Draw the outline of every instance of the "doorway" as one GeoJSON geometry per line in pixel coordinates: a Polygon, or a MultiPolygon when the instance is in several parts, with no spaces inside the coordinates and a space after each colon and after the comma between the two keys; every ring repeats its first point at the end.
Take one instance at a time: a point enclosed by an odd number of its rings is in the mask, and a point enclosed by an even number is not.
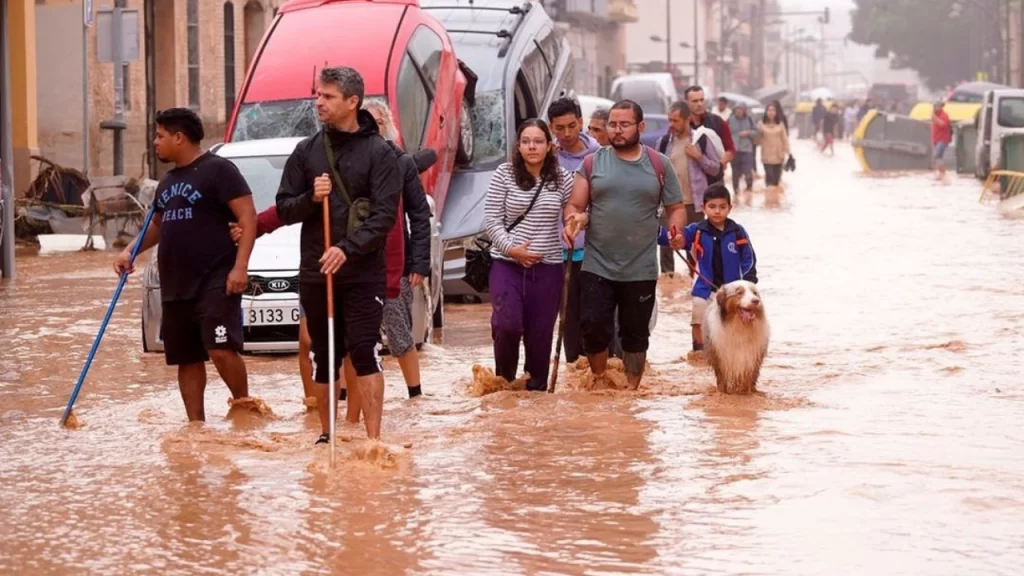
{"type": "Polygon", "coordinates": [[[176,64],[175,27],[171,25],[155,26],[155,22],[171,23],[175,22],[175,0],[146,0],[144,10],[147,99],[147,161],[151,178],[158,179],[170,168],[160,163],[152,152],[151,142],[155,139],[156,131],[155,118],[157,111],[177,106],[177,92],[178,88],[176,64]]]}
{"type": "Polygon", "coordinates": [[[245,4],[243,12],[244,20],[245,56],[245,69],[248,70],[256,53],[265,30],[265,9],[259,1],[255,0],[251,0],[245,4]]]}

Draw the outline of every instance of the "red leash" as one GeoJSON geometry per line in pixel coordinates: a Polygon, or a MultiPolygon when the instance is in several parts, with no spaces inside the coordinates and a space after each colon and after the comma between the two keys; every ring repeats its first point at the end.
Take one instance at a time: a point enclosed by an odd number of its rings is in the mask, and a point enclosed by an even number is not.
{"type": "MultiPolygon", "coordinates": [[[[711,281],[705,276],[692,264],[689,261],[682,252],[678,250],[673,250],[686,264],[691,271],[710,286],[713,292],[718,290],[719,288],[715,283],[711,281]]],[[[678,236],[679,232],[677,226],[672,226],[671,231],[672,237],[678,236]]]]}

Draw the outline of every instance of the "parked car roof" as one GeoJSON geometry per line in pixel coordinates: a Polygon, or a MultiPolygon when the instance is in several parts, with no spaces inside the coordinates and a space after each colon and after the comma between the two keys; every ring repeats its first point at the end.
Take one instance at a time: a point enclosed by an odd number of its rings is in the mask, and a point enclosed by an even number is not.
{"type": "Polygon", "coordinates": [[[520,0],[477,0],[470,4],[457,4],[451,0],[421,0],[420,6],[442,24],[448,32],[458,57],[478,76],[477,87],[478,92],[500,89],[504,86],[506,62],[502,49],[513,42],[517,24],[524,16],[521,11],[525,4],[531,11],[534,5],[520,0]]]}
{"type": "MultiPolygon", "coordinates": [[[[369,2],[334,2],[324,4],[315,10],[282,10],[273,24],[267,40],[244,96],[244,102],[261,102],[312,97],[319,71],[325,65],[348,65],[358,69],[363,78],[366,95],[385,94],[385,78],[395,33],[408,6],[395,3],[369,2]],[[332,38],[329,43],[296,41],[306,37],[332,38]],[[338,28],[339,22],[366,23],[346,27],[343,31],[338,28]],[[282,44],[279,49],[267,49],[274,44],[282,44]]],[[[303,7],[313,7],[311,2],[302,0],[303,7]]]]}

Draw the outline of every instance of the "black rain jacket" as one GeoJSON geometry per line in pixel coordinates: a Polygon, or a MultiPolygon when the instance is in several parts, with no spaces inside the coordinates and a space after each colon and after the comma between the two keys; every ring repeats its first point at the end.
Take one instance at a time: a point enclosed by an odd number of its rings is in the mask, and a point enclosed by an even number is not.
{"type": "Polygon", "coordinates": [[[324,283],[326,279],[320,271],[320,259],[325,251],[322,204],[313,201],[313,183],[315,178],[323,174],[333,175],[329,169],[322,139],[326,136],[331,139],[338,170],[351,199],[368,198],[370,202],[369,216],[361,227],[348,238],[347,229],[349,207],[335,185],[329,198],[332,243],[345,253],[346,261],[334,276],[335,281],[343,283],[386,282],[385,247],[387,237],[395,222],[403,185],[397,157],[391,146],[380,136],[378,127],[372,115],[367,110],[358,110],[358,131],[350,133],[327,129],[301,141],[286,162],[276,200],[278,215],[283,225],[302,223],[300,246],[300,282],[324,283]]]}

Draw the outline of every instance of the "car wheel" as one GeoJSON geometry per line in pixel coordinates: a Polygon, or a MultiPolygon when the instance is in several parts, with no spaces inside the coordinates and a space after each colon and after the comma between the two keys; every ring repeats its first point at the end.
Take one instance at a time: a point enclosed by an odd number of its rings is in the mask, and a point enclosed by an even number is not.
{"type": "Polygon", "coordinates": [[[462,103],[460,114],[459,139],[456,157],[456,163],[460,165],[466,165],[470,164],[473,158],[475,145],[475,135],[470,104],[464,99],[462,103]]]}

